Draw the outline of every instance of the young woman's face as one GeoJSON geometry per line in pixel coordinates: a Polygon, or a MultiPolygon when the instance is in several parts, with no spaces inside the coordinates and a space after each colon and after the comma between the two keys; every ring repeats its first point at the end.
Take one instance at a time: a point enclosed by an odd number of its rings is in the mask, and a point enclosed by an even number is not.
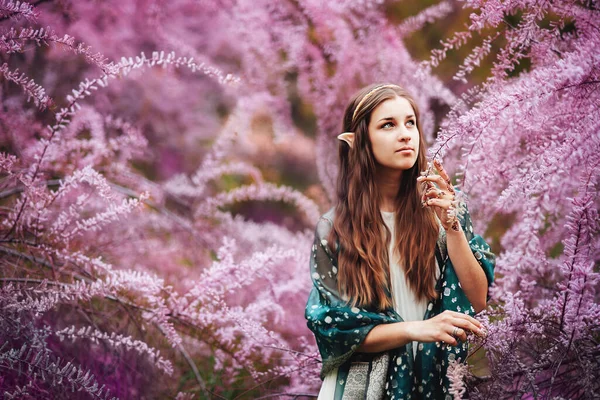
{"type": "Polygon", "coordinates": [[[372,113],[368,129],[374,155],[376,161],[384,167],[397,170],[407,170],[413,167],[417,159],[419,150],[419,133],[416,123],[416,117],[413,109],[409,102],[403,97],[394,97],[383,102],[376,107],[372,113]],[[411,150],[400,150],[404,148],[408,148],[411,150]]]}

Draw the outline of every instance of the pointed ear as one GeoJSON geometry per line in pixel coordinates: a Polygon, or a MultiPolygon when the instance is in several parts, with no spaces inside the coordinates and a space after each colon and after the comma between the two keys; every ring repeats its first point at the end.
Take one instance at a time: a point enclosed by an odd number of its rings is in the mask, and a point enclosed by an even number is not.
{"type": "Polygon", "coordinates": [[[337,138],[344,141],[352,148],[355,136],[354,132],[345,132],[343,133],[338,135],[337,138]]]}

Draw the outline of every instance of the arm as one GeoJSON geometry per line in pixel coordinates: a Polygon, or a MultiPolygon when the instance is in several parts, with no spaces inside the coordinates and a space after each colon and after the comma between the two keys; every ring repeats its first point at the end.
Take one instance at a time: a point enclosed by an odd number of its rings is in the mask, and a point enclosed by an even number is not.
{"type": "Polygon", "coordinates": [[[454,194],[460,190],[452,186],[450,179],[443,166],[435,159],[434,163],[441,175],[422,176],[416,179],[420,182],[425,182],[429,188],[423,196],[424,205],[433,206],[446,232],[447,246],[448,255],[453,267],[462,290],[476,313],[484,309],[487,302],[487,289],[493,281],[494,256],[489,250],[489,246],[480,235],[473,235],[473,229],[467,206],[464,202],[458,206],[462,209],[457,215],[460,222],[458,232],[451,229],[447,221],[449,216],[446,212],[452,207],[452,203],[455,198],[454,194]],[[433,183],[437,184],[439,188],[444,188],[445,192],[435,187],[433,183]]]}
{"type": "Polygon", "coordinates": [[[337,283],[337,245],[330,247],[327,241],[333,223],[325,218],[321,218],[317,224],[310,259],[310,275],[313,283],[305,310],[308,328],[314,333],[322,360],[321,377],[323,378],[332,370],[338,367],[350,359],[367,339],[366,351],[376,351],[381,348],[377,346],[379,329],[375,330],[379,325],[388,325],[397,323],[394,313],[379,312],[365,308],[352,307],[338,290],[337,283]],[[369,350],[370,343],[377,345],[369,350]],[[366,339],[371,334],[370,338],[366,339]]]}
{"type": "Polygon", "coordinates": [[[476,259],[464,233],[462,227],[457,231],[450,229],[446,231],[448,255],[454,267],[462,288],[465,294],[471,303],[476,313],[478,313],[486,307],[486,303],[488,283],[485,273],[476,259]]]}
{"type": "Polygon", "coordinates": [[[411,331],[410,326],[411,322],[395,322],[397,323],[384,324],[375,326],[369,333],[361,345],[357,350],[358,352],[375,353],[385,351],[403,346],[413,340],[410,333],[411,331]]]}
{"type": "Polygon", "coordinates": [[[367,335],[362,344],[358,347],[357,351],[371,353],[386,351],[403,346],[408,343],[413,341],[426,342],[435,342],[442,341],[451,345],[457,345],[458,341],[452,335],[455,327],[462,328],[457,335],[462,342],[466,341],[466,331],[471,331],[479,335],[484,334],[481,330],[482,324],[473,318],[465,314],[447,310],[441,313],[432,318],[421,321],[410,321],[385,324],[375,326],[367,335]]]}

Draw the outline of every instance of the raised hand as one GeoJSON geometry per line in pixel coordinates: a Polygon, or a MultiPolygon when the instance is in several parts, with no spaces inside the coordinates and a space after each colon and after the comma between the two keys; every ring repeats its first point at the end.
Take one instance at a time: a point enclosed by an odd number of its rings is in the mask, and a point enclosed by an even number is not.
{"type": "Polygon", "coordinates": [[[445,230],[452,229],[456,231],[460,229],[456,213],[456,208],[455,192],[450,179],[442,164],[437,159],[432,162],[439,173],[432,172],[431,165],[424,174],[417,178],[417,181],[425,184],[422,201],[423,206],[432,206],[443,226],[445,230]]]}

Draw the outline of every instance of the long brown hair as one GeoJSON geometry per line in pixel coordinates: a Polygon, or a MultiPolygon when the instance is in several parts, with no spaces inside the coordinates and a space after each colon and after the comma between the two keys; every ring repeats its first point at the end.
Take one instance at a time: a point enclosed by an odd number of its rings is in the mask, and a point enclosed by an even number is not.
{"type": "Polygon", "coordinates": [[[411,105],[415,114],[420,143],[418,157],[413,167],[402,172],[401,182],[395,201],[395,248],[399,256],[410,287],[420,299],[432,299],[436,297],[435,284],[435,246],[440,231],[433,209],[421,206],[421,189],[416,180],[420,171],[425,170],[427,166],[425,142],[421,126],[418,108],[413,98],[403,89],[395,85],[385,85],[379,89],[377,84],[365,87],[354,95],[345,111],[342,131],[353,132],[355,136],[352,147],[341,141],[339,145],[339,174],[337,180],[337,202],[333,227],[328,242],[335,243],[333,239],[337,236],[340,248],[338,259],[338,290],[348,298],[351,305],[362,307],[368,306],[383,310],[391,307],[388,250],[391,236],[380,212],[381,195],[376,184],[376,170],[377,166],[368,132],[368,127],[373,110],[381,103],[396,96],[405,98],[411,105]],[[356,108],[361,102],[360,107],[353,118],[356,108]],[[364,97],[374,89],[373,93],[364,97]]]}

